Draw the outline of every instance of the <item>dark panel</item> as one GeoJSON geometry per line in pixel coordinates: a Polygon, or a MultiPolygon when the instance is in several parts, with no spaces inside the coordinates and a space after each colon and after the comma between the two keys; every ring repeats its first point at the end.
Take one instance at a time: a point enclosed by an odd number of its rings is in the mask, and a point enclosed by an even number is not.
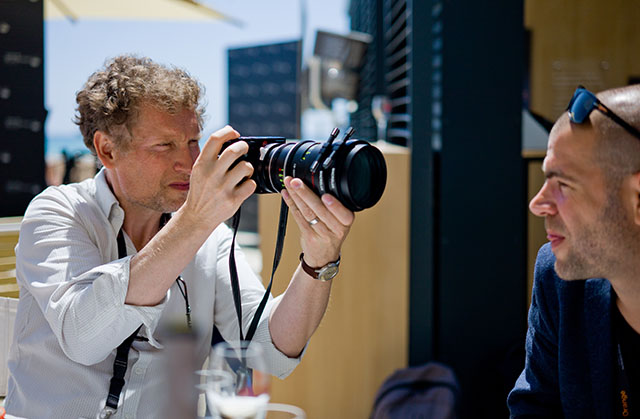
{"type": "Polygon", "coordinates": [[[20,51],[42,51],[43,27],[42,20],[43,0],[0,0],[0,52],[10,45],[20,51]]]}
{"type": "MultiPolygon", "coordinates": [[[[412,366],[437,359],[453,367],[462,385],[462,417],[507,417],[506,396],[523,364],[522,351],[526,320],[525,218],[526,202],[521,154],[521,120],[524,54],[523,2],[502,1],[494,5],[469,0],[455,1],[383,0],[381,26],[383,35],[384,89],[391,101],[391,112],[387,132],[387,140],[411,146],[411,160],[410,350],[409,359],[412,366]]],[[[362,30],[377,0],[352,0],[351,7],[352,28],[374,33],[374,29],[362,30]]],[[[373,74],[361,74],[361,80],[376,80],[373,74]]],[[[365,66],[362,72],[375,71],[365,66]]]]}
{"type": "Polygon", "coordinates": [[[11,101],[12,106],[0,107],[0,138],[4,138],[3,134],[7,134],[13,137],[21,135],[44,134],[44,125],[46,114],[45,110],[37,107],[34,102],[33,107],[27,108],[13,105],[15,101],[11,101]]]}
{"type": "Polygon", "coordinates": [[[386,47],[391,61],[405,55],[406,74],[411,83],[400,89],[397,95],[391,95],[392,117],[410,116],[404,123],[392,122],[389,135],[398,139],[405,139],[411,147],[411,235],[410,276],[410,365],[417,365],[436,359],[436,338],[439,328],[438,317],[437,280],[438,250],[436,246],[439,229],[436,184],[435,180],[438,173],[436,162],[437,156],[431,148],[431,115],[428,111],[432,101],[430,75],[432,71],[429,48],[431,36],[431,4],[422,1],[386,0],[389,5],[387,25],[389,31],[396,25],[393,16],[401,16],[407,33],[406,37],[395,39],[386,47]],[[400,93],[406,89],[406,96],[400,93]]]}
{"type": "Polygon", "coordinates": [[[0,0],[0,216],[15,216],[22,215],[31,199],[45,187],[44,176],[44,123],[46,115],[44,107],[43,24],[43,0],[0,0]]]}
{"type": "Polygon", "coordinates": [[[0,0],[0,106],[11,100],[11,106],[29,107],[36,103],[40,108],[44,102],[44,78],[43,45],[42,0],[0,0]]]}
{"type": "MultiPolygon", "coordinates": [[[[44,73],[41,59],[32,55],[32,61],[35,65],[17,63],[12,60],[0,62],[0,107],[10,107],[29,108],[35,105],[39,108],[43,107],[44,99],[44,73]]],[[[6,53],[4,57],[11,55],[11,53],[6,53]]]]}
{"type": "Polygon", "coordinates": [[[512,347],[524,344],[526,265],[524,240],[526,204],[521,153],[521,121],[524,54],[523,3],[519,1],[502,1],[489,7],[483,2],[466,0],[455,2],[434,2],[434,7],[442,7],[442,128],[440,182],[439,292],[440,312],[440,328],[438,332],[438,358],[456,369],[462,385],[466,415],[477,417],[506,417],[506,389],[514,383],[517,373],[510,370],[512,347]]]}
{"type": "MultiPolygon", "coordinates": [[[[393,143],[401,145],[411,145],[412,131],[412,122],[428,122],[424,120],[418,121],[412,120],[411,112],[416,108],[412,101],[426,99],[420,87],[424,81],[419,78],[425,73],[417,73],[412,67],[417,56],[412,55],[413,47],[423,48],[430,33],[423,30],[428,26],[421,22],[419,28],[413,28],[416,12],[420,13],[418,9],[426,6],[422,4],[414,4],[406,0],[385,0],[383,22],[385,70],[384,78],[386,86],[386,91],[390,101],[390,114],[387,129],[387,140],[393,143]],[[412,82],[418,83],[413,87],[412,82]]],[[[416,51],[419,55],[426,53],[423,51],[416,51]]],[[[423,71],[429,71],[426,67],[423,71]]]]}
{"type": "Polygon", "coordinates": [[[0,217],[22,215],[27,205],[35,195],[44,189],[44,171],[40,168],[44,168],[44,137],[42,133],[30,134],[24,134],[16,136],[12,136],[0,132],[0,217]]]}
{"type": "Polygon", "coordinates": [[[358,138],[375,139],[386,139],[386,133],[378,133],[377,124],[372,112],[372,101],[375,96],[386,94],[386,87],[384,81],[384,38],[382,22],[383,16],[383,0],[353,0],[350,7],[351,29],[355,31],[366,33],[373,37],[367,49],[359,74],[358,99],[358,109],[350,115],[350,123],[356,130],[358,138]]]}
{"type": "Polygon", "coordinates": [[[229,98],[229,123],[243,135],[247,136],[266,135],[283,136],[287,138],[299,138],[299,57],[300,41],[289,42],[228,50],[229,98]]]}
{"type": "MultiPolygon", "coordinates": [[[[300,90],[300,40],[282,43],[256,46],[228,50],[229,123],[244,136],[281,136],[289,138],[300,138],[300,90]]],[[[243,231],[257,232],[257,196],[252,196],[242,205],[242,215],[239,229],[243,231]]]]}

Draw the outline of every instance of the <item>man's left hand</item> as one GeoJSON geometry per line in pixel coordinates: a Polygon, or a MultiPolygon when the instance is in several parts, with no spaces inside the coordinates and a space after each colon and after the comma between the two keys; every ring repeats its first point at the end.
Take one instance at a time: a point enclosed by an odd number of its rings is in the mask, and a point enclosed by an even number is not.
{"type": "Polygon", "coordinates": [[[299,178],[285,177],[285,189],[282,190],[282,195],[301,231],[301,244],[305,262],[310,266],[319,268],[339,259],[341,247],[355,219],[355,214],[342,205],[336,198],[329,194],[325,194],[319,197],[299,178]]]}

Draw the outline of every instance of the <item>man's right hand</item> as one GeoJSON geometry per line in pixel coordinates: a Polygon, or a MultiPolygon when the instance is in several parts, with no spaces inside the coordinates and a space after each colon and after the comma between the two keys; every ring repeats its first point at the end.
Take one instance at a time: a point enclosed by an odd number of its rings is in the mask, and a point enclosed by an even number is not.
{"type": "Polygon", "coordinates": [[[233,216],[240,206],[255,191],[256,183],[248,178],[253,174],[253,166],[245,161],[240,161],[234,166],[235,162],[248,152],[248,144],[244,142],[236,142],[228,147],[219,155],[223,143],[239,137],[239,132],[228,126],[211,135],[194,163],[191,171],[189,191],[185,202],[168,222],[131,261],[129,285],[125,302],[132,305],[149,306],[157,305],[166,295],[168,289],[217,226],[227,219],[233,216]]]}
{"type": "Polygon", "coordinates": [[[212,230],[225,220],[233,216],[240,206],[256,189],[256,182],[250,179],[254,169],[252,165],[245,161],[238,161],[239,158],[248,152],[248,144],[244,142],[236,142],[227,147],[220,155],[220,150],[225,142],[240,137],[239,133],[230,126],[226,126],[211,135],[205,144],[193,167],[190,180],[190,189],[185,203],[180,210],[196,223],[208,227],[212,230]]]}

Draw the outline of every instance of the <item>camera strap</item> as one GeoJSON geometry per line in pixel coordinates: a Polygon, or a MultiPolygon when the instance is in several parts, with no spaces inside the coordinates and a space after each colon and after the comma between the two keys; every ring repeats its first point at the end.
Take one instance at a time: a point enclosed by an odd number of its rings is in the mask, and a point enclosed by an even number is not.
{"type": "MultiPolygon", "coordinates": [[[[142,326],[141,324],[129,337],[118,346],[113,366],[113,375],[110,382],[106,404],[100,413],[99,418],[107,418],[115,414],[117,410],[120,396],[125,383],[124,377],[128,367],[128,354],[133,342],[142,326]]],[[[118,252],[118,258],[121,259],[127,256],[126,246],[122,230],[121,228],[117,236],[118,252]]]]}
{"type": "MultiPolygon", "coordinates": [[[[109,418],[117,412],[120,396],[125,383],[124,379],[128,366],[128,354],[132,345],[133,341],[137,338],[141,340],[146,340],[146,338],[140,338],[136,336],[142,327],[141,324],[133,333],[118,346],[113,366],[113,375],[111,379],[105,406],[99,414],[99,418],[109,418]]],[[[119,259],[124,259],[127,255],[126,245],[122,229],[121,227],[117,236],[118,254],[119,259]]],[[[166,224],[171,217],[170,213],[165,213],[161,215],[160,224],[160,229],[166,224]]]]}
{"type": "Polygon", "coordinates": [[[240,340],[251,341],[257,328],[258,324],[267,302],[272,287],[273,279],[281,258],[285,235],[288,217],[288,207],[285,202],[281,200],[280,212],[277,237],[271,274],[269,283],[255,313],[246,335],[243,334],[242,327],[242,315],[241,298],[235,258],[235,241],[240,219],[241,210],[239,209],[233,217],[232,222],[233,235],[229,258],[229,267],[232,290],[238,321],[240,340]]]}

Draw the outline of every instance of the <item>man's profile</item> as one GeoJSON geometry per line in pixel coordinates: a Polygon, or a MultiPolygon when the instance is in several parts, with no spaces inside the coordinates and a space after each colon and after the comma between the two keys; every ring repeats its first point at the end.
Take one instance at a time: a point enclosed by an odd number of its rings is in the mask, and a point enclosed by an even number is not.
{"type": "Polygon", "coordinates": [[[543,165],[546,181],[529,206],[533,213],[544,218],[549,243],[542,246],[537,259],[527,338],[525,367],[508,398],[511,417],[553,417],[584,418],[637,417],[640,413],[640,134],[640,85],[605,91],[596,95],[581,87],[577,89],[566,112],[557,121],[550,134],[547,152],[543,165]]]}

